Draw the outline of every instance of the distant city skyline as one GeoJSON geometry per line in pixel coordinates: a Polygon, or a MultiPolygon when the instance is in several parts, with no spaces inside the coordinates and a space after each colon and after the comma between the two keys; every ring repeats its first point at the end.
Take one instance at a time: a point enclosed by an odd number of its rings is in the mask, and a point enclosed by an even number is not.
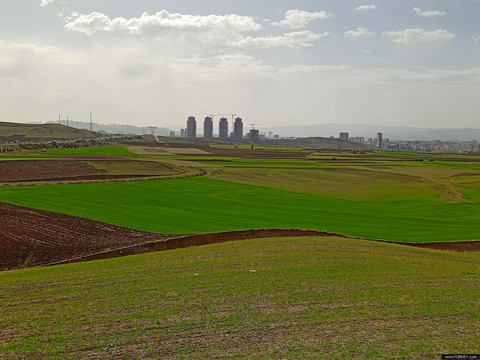
{"type": "MultiPolygon", "coordinates": [[[[61,115],[79,121],[89,121],[90,110],[95,113],[95,122],[172,128],[185,126],[185,121],[192,113],[203,124],[204,117],[210,114],[238,112],[246,124],[255,123],[261,128],[332,123],[449,128],[480,128],[480,30],[478,26],[479,0],[402,0],[393,2],[353,0],[278,0],[252,1],[139,0],[134,2],[125,0],[3,0],[0,9],[0,120],[13,122],[54,121],[61,115]]],[[[235,126],[228,116],[229,131],[235,126]]]]}

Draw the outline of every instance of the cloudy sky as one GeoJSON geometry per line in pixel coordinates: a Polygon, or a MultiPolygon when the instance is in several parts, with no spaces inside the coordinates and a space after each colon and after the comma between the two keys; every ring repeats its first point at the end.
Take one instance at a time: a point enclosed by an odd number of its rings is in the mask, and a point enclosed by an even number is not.
{"type": "Polygon", "coordinates": [[[437,127],[480,127],[480,0],[125,0],[0,0],[0,121],[28,122],[56,120],[59,114],[80,121],[89,121],[89,112],[94,111],[94,122],[183,127],[189,114],[201,119],[210,114],[235,113],[244,118],[244,122],[273,126],[331,123],[353,123],[437,127]]]}

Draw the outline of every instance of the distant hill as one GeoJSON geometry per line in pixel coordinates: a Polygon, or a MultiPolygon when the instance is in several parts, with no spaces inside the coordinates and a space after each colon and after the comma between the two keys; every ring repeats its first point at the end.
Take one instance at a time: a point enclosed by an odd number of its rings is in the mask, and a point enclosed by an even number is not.
{"type": "Polygon", "coordinates": [[[20,141],[36,140],[40,139],[49,140],[60,139],[64,138],[69,139],[74,139],[78,138],[87,139],[96,138],[102,135],[97,133],[57,124],[28,124],[4,122],[0,122],[0,141],[5,142],[16,140],[20,141]]]}
{"type": "Polygon", "coordinates": [[[320,124],[316,125],[301,125],[282,127],[261,127],[259,131],[264,132],[270,131],[283,137],[328,137],[333,136],[337,138],[340,132],[348,132],[350,137],[361,136],[368,138],[375,138],[378,131],[383,133],[383,137],[392,140],[430,140],[453,141],[463,141],[480,140],[480,129],[443,129],[421,128],[398,126],[346,124],[320,124]]]}
{"type": "MultiPolygon", "coordinates": [[[[101,124],[93,123],[93,130],[97,132],[104,132],[112,134],[130,134],[141,135],[150,134],[151,130],[147,127],[139,127],[131,125],[108,124],[106,125],[101,124]]],[[[80,129],[90,129],[90,122],[74,121],[69,121],[69,126],[80,129]]],[[[165,136],[169,136],[170,130],[166,128],[160,127],[155,128],[155,135],[165,136]]],[[[61,124],[66,124],[66,121],[61,120],[61,124]]],[[[52,124],[55,122],[47,122],[52,124]]],[[[58,124],[58,120],[56,123],[58,124]]]]}

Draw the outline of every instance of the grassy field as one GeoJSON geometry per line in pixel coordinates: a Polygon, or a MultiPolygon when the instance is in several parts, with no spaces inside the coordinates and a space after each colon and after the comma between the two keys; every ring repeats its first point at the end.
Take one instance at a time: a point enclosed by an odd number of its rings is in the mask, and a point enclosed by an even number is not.
{"type": "Polygon", "coordinates": [[[478,353],[479,291],[480,254],[447,253],[357,240],[306,237],[255,240],[220,244],[94,262],[0,273],[0,291],[2,302],[0,309],[0,358],[9,359],[41,358],[64,359],[104,358],[113,359],[209,359],[213,358],[300,359],[437,359],[441,353],[478,353]]]}
{"type": "Polygon", "coordinates": [[[437,195],[428,192],[412,195],[408,198],[379,201],[352,201],[280,190],[266,187],[248,185],[206,178],[185,179],[126,183],[107,183],[64,185],[51,185],[24,187],[0,187],[0,201],[79,216],[132,228],[163,233],[204,233],[233,230],[260,228],[296,228],[322,230],[357,236],[402,241],[435,241],[480,239],[480,209],[476,203],[449,204],[442,202],[437,195]]]}
{"type": "Polygon", "coordinates": [[[137,155],[128,150],[126,146],[113,145],[115,146],[108,146],[90,147],[70,149],[57,149],[49,151],[48,154],[78,155],[91,155],[114,156],[133,156],[137,155]]]}
{"type": "Polygon", "coordinates": [[[295,169],[278,167],[269,169],[261,168],[223,168],[212,172],[212,177],[217,179],[267,187],[319,196],[356,201],[378,201],[408,199],[416,196],[427,195],[435,195],[436,191],[419,177],[375,171],[362,171],[343,169],[337,169],[333,172],[331,168],[301,168],[295,169]]]}

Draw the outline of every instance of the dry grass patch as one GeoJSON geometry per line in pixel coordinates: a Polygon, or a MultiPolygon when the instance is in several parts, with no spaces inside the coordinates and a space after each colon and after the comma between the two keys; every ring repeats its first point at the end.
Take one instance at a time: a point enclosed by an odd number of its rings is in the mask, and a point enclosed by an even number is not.
{"type": "Polygon", "coordinates": [[[407,175],[364,169],[351,170],[347,169],[262,169],[250,168],[246,169],[234,168],[224,168],[213,171],[211,176],[216,179],[231,181],[247,184],[264,186],[284,190],[343,199],[363,201],[373,201],[408,198],[423,193],[429,193],[428,186],[420,181],[422,179],[407,175]]]}

